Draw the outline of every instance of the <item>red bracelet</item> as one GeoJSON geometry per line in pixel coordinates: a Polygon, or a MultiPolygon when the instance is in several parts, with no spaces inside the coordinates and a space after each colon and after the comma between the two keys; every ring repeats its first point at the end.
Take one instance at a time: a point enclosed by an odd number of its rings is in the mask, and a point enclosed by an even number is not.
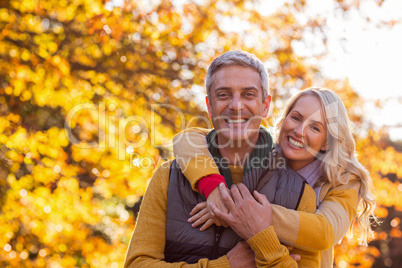
{"type": "Polygon", "coordinates": [[[204,195],[207,199],[209,195],[220,183],[224,182],[226,187],[227,186],[225,180],[225,179],[222,175],[218,174],[211,174],[200,179],[197,184],[196,187],[200,192],[203,196],[204,195]]]}

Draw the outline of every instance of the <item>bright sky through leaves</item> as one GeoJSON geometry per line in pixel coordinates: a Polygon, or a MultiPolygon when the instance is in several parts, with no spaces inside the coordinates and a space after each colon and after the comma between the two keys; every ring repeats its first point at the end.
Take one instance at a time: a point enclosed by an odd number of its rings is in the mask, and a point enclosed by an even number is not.
{"type": "MultiPolygon", "coordinates": [[[[402,54],[400,50],[402,46],[402,1],[394,0],[385,1],[382,6],[378,6],[374,0],[361,1],[360,7],[348,11],[348,15],[334,11],[334,2],[329,0],[307,0],[306,16],[320,16],[326,19],[326,30],[328,54],[320,60],[318,65],[325,77],[336,79],[348,78],[352,87],[364,98],[368,101],[365,106],[366,115],[377,127],[390,126],[389,130],[391,139],[402,140],[402,93],[402,87],[400,80],[402,73],[402,54]],[[377,100],[381,100],[381,107],[377,107],[372,103],[377,100]],[[386,23],[396,23],[393,27],[387,26],[386,23]]],[[[319,40],[306,36],[312,47],[297,47],[295,52],[304,56],[318,54],[324,49],[319,40]]]]}

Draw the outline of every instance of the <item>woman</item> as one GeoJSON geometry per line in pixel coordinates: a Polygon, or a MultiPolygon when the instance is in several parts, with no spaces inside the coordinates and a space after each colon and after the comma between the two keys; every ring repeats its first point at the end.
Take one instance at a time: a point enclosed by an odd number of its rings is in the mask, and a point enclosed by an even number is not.
{"type": "MultiPolygon", "coordinates": [[[[355,144],[349,128],[349,119],[345,108],[341,100],[333,91],[322,88],[309,88],[294,95],[290,100],[278,125],[279,133],[277,142],[278,148],[282,152],[288,166],[303,176],[316,192],[318,209],[315,213],[296,211],[273,205],[273,224],[279,238],[284,244],[305,250],[322,251],[321,267],[332,267],[333,261],[333,245],[340,241],[350,227],[352,222],[356,217],[362,233],[359,241],[365,245],[372,234],[370,226],[370,217],[376,218],[373,214],[375,202],[369,187],[371,180],[368,173],[355,157],[355,144]]],[[[174,147],[176,159],[186,159],[188,162],[178,162],[194,189],[200,186],[208,188],[209,181],[217,186],[216,175],[220,172],[215,168],[215,174],[205,174],[202,169],[197,170],[194,159],[189,158],[189,153],[199,158],[209,156],[208,150],[204,147],[196,149],[188,144],[189,140],[177,138],[174,147]]],[[[196,227],[210,218],[205,203],[198,205],[193,211],[190,220],[196,227]]],[[[203,135],[191,135],[191,143],[201,144],[203,135]]],[[[220,203],[215,194],[208,197],[208,202],[220,203]]],[[[209,227],[211,223],[210,219],[202,229],[209,227]]],[[[206,134],[198,129],[197,133],[206,134]]]]}

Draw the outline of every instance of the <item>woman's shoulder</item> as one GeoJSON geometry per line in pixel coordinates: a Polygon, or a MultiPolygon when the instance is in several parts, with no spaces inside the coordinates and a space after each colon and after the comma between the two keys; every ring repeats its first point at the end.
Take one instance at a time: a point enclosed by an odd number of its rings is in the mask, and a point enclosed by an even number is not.
{"type": "Polygon", "coordinates": [[[326,195],[329,191],[336,190],[341,190],[353,188],[354,189],[359,190],[361,183],[361,181],[359,177],[354,174],[348,173],[346,173],[341,175],[340,181],[330,182],[327,180],[316,187],[313,188],[320,188],[320,197],[322,194],[326,195]]]}

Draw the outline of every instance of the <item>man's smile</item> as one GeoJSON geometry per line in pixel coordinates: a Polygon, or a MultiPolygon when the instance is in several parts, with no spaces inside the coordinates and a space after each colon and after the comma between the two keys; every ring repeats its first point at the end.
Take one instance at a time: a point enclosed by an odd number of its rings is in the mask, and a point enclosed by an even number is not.
{"type": "Polygon", "coordinates": [[[225,122],[229,124],[236,124],[245,123],[249,120],[247,119],[233,119],[227,118],[229,119],[225,119],[225,122]]]}

